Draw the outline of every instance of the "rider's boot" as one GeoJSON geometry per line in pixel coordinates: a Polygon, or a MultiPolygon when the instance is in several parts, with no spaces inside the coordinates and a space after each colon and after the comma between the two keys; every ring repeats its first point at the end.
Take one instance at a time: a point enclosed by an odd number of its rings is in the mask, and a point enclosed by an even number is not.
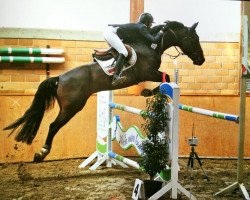
{"type": "Polygon", "coordinates": [[[122,69],[125,58],[126,57],[122,54],[119,54],[118,58],[116,62],[115,71],[115,73],[113,77],[112,85],[115,86],[116,86],[122,83],[126,80],[126,77],[124,76],[121,77],[120,75],[121,69],[122,69]]]}

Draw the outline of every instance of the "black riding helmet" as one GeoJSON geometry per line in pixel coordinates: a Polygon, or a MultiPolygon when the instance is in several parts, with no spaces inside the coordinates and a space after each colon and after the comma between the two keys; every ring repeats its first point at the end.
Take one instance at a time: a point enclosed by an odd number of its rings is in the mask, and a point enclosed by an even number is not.
{"type": "Polygon", "coordinates": [[[154,20],[151,14],[149,13],[142,13],[139,18],[139,22],[143,23],[144,24],[148,22],[150,23],[154,23],[154,20]]]}

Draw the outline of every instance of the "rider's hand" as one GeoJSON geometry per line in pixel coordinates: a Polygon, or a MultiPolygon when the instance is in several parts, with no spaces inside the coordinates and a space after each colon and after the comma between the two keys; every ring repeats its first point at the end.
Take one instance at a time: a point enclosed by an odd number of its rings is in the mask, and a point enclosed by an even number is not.
{"type": "Polygon", "coordinates": [[[168,29],[168,28],[167,24],[163,26],[161,30],[162,32],[166,32],[168,29]]]}

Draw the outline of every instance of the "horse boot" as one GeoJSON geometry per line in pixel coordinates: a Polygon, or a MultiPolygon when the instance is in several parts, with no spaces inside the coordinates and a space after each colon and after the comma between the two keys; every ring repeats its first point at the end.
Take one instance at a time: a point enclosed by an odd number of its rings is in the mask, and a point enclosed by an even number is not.
{"type": "Polygon", "coordinates": [[[116,86],[122,83],[126,80],[126,77],[124,76],[121,77],[120,75],[121,69],[122,69],[125,58],[126,57],[122,54],[119,54],[118,58],[116,62],[115,71],[115,73],[113,77],[112,84],[114,86],[116,86]]]}

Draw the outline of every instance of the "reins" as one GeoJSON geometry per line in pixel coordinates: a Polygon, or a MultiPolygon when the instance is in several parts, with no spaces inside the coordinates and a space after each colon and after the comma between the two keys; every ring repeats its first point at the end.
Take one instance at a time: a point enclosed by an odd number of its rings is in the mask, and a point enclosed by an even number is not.
{"type": "MultiPolygon", "coordinates": [[[[166,55],[168,55],[171,59],[175,59],[181,55],[186,55],[184,53],[179,51],[177,47],[178,46],[174,46],[174,47],[178,53],[177,55],[173,55],[166,53],[166,55]]],[[[163,53],[164,40],[165,32],[161,40],[161,48],[160,46],[161,50],[161,53],[163,53]]],[[[168,30],[172,33],[177,43],[178,43],[178,40],[176,35],[173,30],[169,28],[168,30]]]]}
{"type": "Polygon", "coordinates": [[[181,53],[175,45],[174,47],[178,53],[177,55],[173,55],[166,53],[166,55],[168,55],[171,59],[175,59],[181,55],[185,55],[182,51],[181,53]]]}

